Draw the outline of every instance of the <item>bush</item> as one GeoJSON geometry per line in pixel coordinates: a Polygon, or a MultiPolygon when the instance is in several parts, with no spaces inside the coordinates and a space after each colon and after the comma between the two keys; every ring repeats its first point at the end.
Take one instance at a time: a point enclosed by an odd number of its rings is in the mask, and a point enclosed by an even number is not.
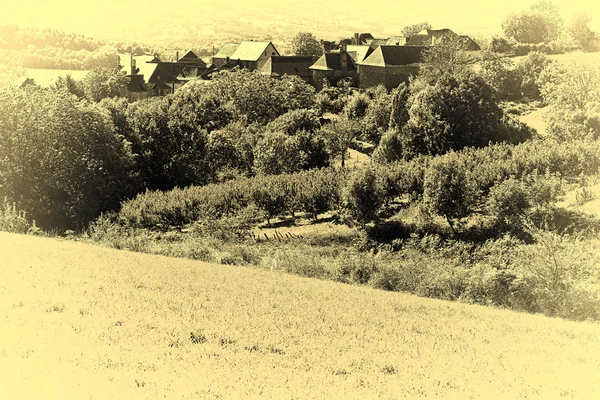
{"type": "Polygon", "coordinates": [[[530,204],[526,190],[521,182],[511,178],[507,180],[499,182],[491,188],[487,201],[487,211],[494,219],[498,226],[504,229],[520,229],[522,226],[522,219],[531,205],[530,204]]]}
{"type": "Polygon", "coordinates": [[[311,132],[315,132],[319,130],[321,126],[318,118],[312,110],[302,109],[292,110],[282,115],[267,125],[267,130],[274,132],[280,132],[289,135],[293,135],[300,131],[311,132]]]}
{"type": "Polygon", "coordinates": [[[352,217],[357,221],[364,226],[367,223],[378,219],[378,212],[383,203],[383,191],[378,180],[374,169],[370,167],[365,167],[355,173],[351,178],[347,185],[345,192],[346,205],[352,217]]]}
{"type": "Polygon", "coordinates": [[[434,215],[444,216],[455,234],[455,230],[453,220],[459,219],[469,215],[477,199],[478,191],[473,182],[468,179],[464,165],[461,164],[457,156],[453,154],[452,156],[436,159],[430,164],[425,173],[424,182],[423,198],[426,208],[434,215]]]}
{"type": "Polygon", "coordinates": [[[13,233],[19,233],[24,234],[37,229],[34,221],[30,222],[25,211],[18,210],[15,203],[9,203],[6,197],[5,197],[0,209],[0,231],[3,231],[13,233]]]}

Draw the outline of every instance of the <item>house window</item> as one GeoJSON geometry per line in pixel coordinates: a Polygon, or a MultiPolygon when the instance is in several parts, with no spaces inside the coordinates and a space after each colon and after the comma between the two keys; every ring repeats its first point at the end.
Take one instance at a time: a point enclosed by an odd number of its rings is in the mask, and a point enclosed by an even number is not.
{"type": "Polygon", "coordinates": [[[272,52],[272,56],[275,56],[277,54],[274,52],[272,52]]]}
{"type": "Polygon", "coordinates": [[[264,54],[265,57],[267,55],[267,51],[265,51],[264,54]]]}

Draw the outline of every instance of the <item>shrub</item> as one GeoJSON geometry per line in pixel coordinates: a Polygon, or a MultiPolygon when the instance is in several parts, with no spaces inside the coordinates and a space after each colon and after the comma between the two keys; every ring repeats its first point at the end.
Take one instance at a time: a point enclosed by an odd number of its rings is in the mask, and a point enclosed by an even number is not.
{"type": "Polygon", "coordinates": [[[364,226],[367,223],[377,219],[379,209],[383,203],[383,192],[374,169],[369,166],[356,172],[351,178],[347,185],[345,192],[346,205],[352,217],[364,226]]]}
{"type": "Polygon", "coordinates": [[[467,177],[464,165],[460,164],[458,157],[455,155],[443,158],[439,158],[433,161],[425,172],[423,198],[426,207],[432,214],[444,216],[453,232],[455,232],[453,220],[459,219],[469,215],[477,199],[478,191],[474,184],[467,177]]]}
{"type": "Polygon", "coordinates": [[[10,203],[5,196],[0,209],[0,231],[3,231],[13,233],[20,233],[24,234],[36,229],[35,221],[30,222],[25,211],[18,210],[15,203],[10,203]]]}
{"type": "Polygon", "coordinates": [[[312,110],[302,109],[292,110],[278,117],[267,125],[267,130],[274,132],[280,132],[289,135],[293,135],[300,131],[311,132],[316,132],[321,126],[318,118],[312,110]]]}
{"type": "Polygon", "coordinates": [[[522,219],[530,206],[526,190],[521,182],[511,178],[507,180],[499,182],[491,188],[487,201],[487,211],[494,219],[499,226],[505,229],[520,229],[522,225],[522,219]]]}

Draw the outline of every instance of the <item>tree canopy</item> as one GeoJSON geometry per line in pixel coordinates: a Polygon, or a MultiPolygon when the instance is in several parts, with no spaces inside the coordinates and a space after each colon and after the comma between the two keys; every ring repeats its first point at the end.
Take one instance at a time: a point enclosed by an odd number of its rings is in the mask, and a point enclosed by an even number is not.
{"type": "Polygon", "coordinates": [[[308,32],[299,32],[292,40],[292,51],[295,55],[302,56],[310,56],[316,58],[320,57],[323,53],[323,47],[317,39],[312,33],[308,32]]]}

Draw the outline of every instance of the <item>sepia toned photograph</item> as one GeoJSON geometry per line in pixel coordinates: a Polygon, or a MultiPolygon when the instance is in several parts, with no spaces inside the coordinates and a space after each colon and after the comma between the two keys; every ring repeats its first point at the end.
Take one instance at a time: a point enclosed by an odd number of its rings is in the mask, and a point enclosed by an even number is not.
{"type": "Polygon", "coordinates": [[[0,400],[59,399],[359,399],[600,399],[600,3],[595,0],[430,0],[408,2],[342,0],[256,1],[5,0],[0,8],[0,400]]]}

